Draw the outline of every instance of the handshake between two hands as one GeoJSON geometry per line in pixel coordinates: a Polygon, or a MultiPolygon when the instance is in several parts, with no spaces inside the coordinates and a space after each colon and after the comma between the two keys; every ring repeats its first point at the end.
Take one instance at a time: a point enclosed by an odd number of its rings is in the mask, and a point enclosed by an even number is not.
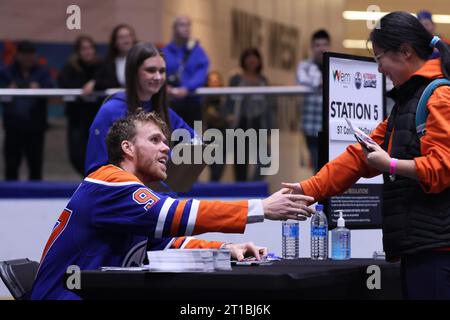
{"type": "MultiPolygon", "coordinates": [[[[289,219],[302,221],[305,220],[312,215],[315,211],[308,206],[314,202],[314,198],[304,195],[300,183],[283,183],[283,188],[277,192],[266,198],[262,201],[264,213],[264,218],[272,220],[282,220],[284,221],[289,219]]],[[[234,244],[230,243],[225,245],[224,248],[230,250],[232,259],[243,262],[246,257],[251,257],[258,261],[267,256],[268,255],[268,251],[266,247],[257,246],[251,242],[234,244]]]]}
{"type": "Polygon", "coordinates": [[[314,214],[314,210],[308,206],[314,203],[314,198],[304,195],[300,183],[283,183],[283,188],[262,201],[264,212],[264,218],[272,220],[282,220],[284,221],[289,219],[302,221],[314,214]]]}
{"type": "MultiPolygon", "coordinates": [[[[284,188],[273,194],[262,201],[264,213],[264,218],[272,220],[282,220],[284,221],[289,219],[302,221],[314,214],[314,210],[308,206],[314,202],[314,198],[304,195],[300,183],[283,183],[284,188]]],[[[245,243],[229,243],[224,245],[225,248],[231,251],[231,256],[233,260],[242,261],[249,258],[259,261],[268,256],[268,249],[265,247],[256,246],[253,242],[247,242],[245,243]]]]}

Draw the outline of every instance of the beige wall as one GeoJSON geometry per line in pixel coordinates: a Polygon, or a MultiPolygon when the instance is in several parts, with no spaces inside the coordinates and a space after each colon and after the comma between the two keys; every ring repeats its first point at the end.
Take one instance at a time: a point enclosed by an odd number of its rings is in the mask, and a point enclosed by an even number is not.
{"type": "MultiPolygon", "coordinates": [[[[446,0],[429,0],[425,1],[421,0],[403,0],[399,1],[385,0],[379,0],[375,1],[371,0],[346,0],[345,10],[361,11],[365,11],[369,5],[375,4],[379,6],[381,11],[385,12],[398,11],[405,11],[413,13],[416,13],[421,10],[428,10],[435,14],[446,14],[450,15],[450,1],[446,0]]],[[[370,31],[367,27],[365,21],[351,21],[342,19],[344,30],[344,37],[350,39],[368,39],[370,31]]],[[[449,38],[450,36],[450,24],[437,24],[436,27],[437,32],[449,38]]],[[[347,52],[360,55],[368,54],[367,50],[362,50],[354,49],[352,50],[346,50],[347,52]]]]}
{"type": "MultiPolygon", "coordinates": [[[[328,29],[335,40],[333,44],[334,50],[342,51],[341,44],[344,30],[341,21],[340,14],[345,4],[345,0],[300,0],[189,0],[165,0],[164,4],[163,21],[163,34],[162,38],[165,43],[171,39],[171,24],[174,17],[181,14],[189,14],[193,19],[193,35],[200,40],[211,58],[211,67],[222,72],[226,77],[238,66],[238,60],[231,57],[231,9],[234,8],[244,12],[260,16],[263,20],[271,20],[299,28],[301,42],[298,59],[308,54],[310,34],[315,30],[322,27],[328,29]]],[[[286,71],[275,68],[266,67],[265,73],[273,84],[294,84],[294,69],[286,71]]]]}
{"type": "MultiPolygon", "coordinates": [[[[167,43],[171,37],[171,24],[174,17],[180,14],[189,14],[193,19],[193,35],[200,40],[211,58],[212,68],[220,71],[226,76],[239,62],[231,57],[231,9],[235,8],[261,17],[266,20],[271,20],[297,27],[300,31],[301,43],[298,60],[309,54],[309,37],[314,30],[322,27],[329,30],[333,39],[333,50],[357,54],[368,54],[365,50],[345,50],[342,46],[342,39],[367,39],[369,32],[364,21],[347,21],[342,18],[342,10],[365,10],[370,4],[376,4],[384,11],[403,10],[415,12],[425,8],[435,13],[450,14],[450,0],[401,0],[397,1],[385,0],[214,0],[104,0],[100,1],[82,0],[0,0],[0,39],[29,39],[41,41],[72,42],[79,33],[91,34],[98,42],[107,42],[112,28],[119,23],[125,22],[134,26],[139,39],[161,43],[167,43]],[[66,25],[66,7],[72,3],[81,6],[81,31],[67,30],[66,25]]],[[[294,80],[293,70],[285,71],[268,67],[265,72],[273,84],[292,84],[294,80]]],[[[450,24],[437,24],[437,31],[450,38],[450,24]]]]}
{"type": "MultiPolygon", "coordinates": [[[[125,22],[134,26],[140,40],[165,43],[171,40],[171,25],[175,16],[182,14],[189,14],[193,20],[193,35],[201,41],[211,59],[211,67],[220,71],[226,76],[238,65],[237,59],[231,57],[231,9],[235,8],[259,16],[263,19],[274,21],[299,28],[302,45],[299,48],[298,59],[308,54],[309,37],[314,30],[323,27],[330,31],[334,40],[334,50],[342,51],[341,45],[344,29],[340,13],[345,4],[346,0],[181,0],[104,0],[100,1],[82,0],[1,0],[0,5],[0,39],[30,39],[40,41],[71,42],[81,33],[91,34],[98,42],[107,42],[112,28],[119,23],[125,22]],[[78,4],[81,9],[81,30],[67,30],[66,25],[66,8],[71,4],[78,4]]],[[[268,67],[265,72],[273,84],[292,84],[294,80],[294,70],[283,70],[268,67]]]]}
{"type": "Polygon", "coordinates": [[[155,0],[105,0],[99,1],[81,0],[0,0],[0,39],[29,39],[38,41],[69,42],[73,41],[79,34],[84,33],[92,35],[97,42],[107,42],[113,27],[120,23],[128,23],[135,28],[139,39],[156,41],[160,39],[161,29],[161,9],[163,1],[155,0]],[[68,30],[66,26],[66,20],[68,16],[66,12],[67,7],[72,4],[77,4],[81,10],[81,30],[68,30]]]}

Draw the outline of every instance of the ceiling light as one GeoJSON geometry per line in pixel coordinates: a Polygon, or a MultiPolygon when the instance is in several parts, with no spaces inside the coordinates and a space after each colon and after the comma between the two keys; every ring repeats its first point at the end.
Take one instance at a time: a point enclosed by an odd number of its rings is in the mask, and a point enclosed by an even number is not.
{"type": "Polygon", "coordinates": [[[372,44],[370,41],[357,39],[344,39],[342,45],[343,43],[343,47],[347,49],[372,49],[372,44]]]}
{"type": "MultiPolygon", "coordinates": [[[[384,15],[388,14],[389,12],[364,11],[343,11],[342,14],[343,18],[347,20],[377,20],[381,19],[384,15]]],[[[450,24],[450,15],[433,14],[432,16],[435,23],[450,24]]],[[[411,14],[415,16],[417,15],[413,13],[412,13],[411,14]]]]}

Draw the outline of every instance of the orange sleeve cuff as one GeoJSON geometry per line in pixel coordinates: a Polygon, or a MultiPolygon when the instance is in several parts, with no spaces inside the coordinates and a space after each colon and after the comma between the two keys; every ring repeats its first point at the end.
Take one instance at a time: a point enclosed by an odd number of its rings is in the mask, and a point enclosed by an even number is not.
{"type": "Polygon", "coordinates": [[[247,222],[248,210],[248,201],[222,202],[224,201],[205,201],[201,200],[193,234],[199,234],[207,232],[238,233],[244,233],[247,222]]]}
{"type": "Polygon", "coordinates": [[[313,186],[311,179],[307,179],[309,180],[301,181],[300,184],[304,194],[309,196],[313,197],[315,201],[320,201],[322,200],[321,196],[319,192],[316,192],[316,190],[313,186]]]}
{"type": "Polygon", "coordinates": [[[425,193],[438,193],[448,188],[448,181],[450,181],[450,173],[442,161],[437,158],[433,157],[421,156],[414,159],[416,167],[416,174],[422,188],[425,193]]]}
{"type": "Polygon", "coordinates": [[[210,241],[195,239],[190,239],[189,241],[184,248],[187,249],[220,249],[220,248],[224,242],[216,241],[210,241]]]}
{"type": "Polygon", "coordinates": [[[431,188],[426,182],[428,177],[427,177],[426,173],[426,169],[424,165],[423,157],[417,157],[419,158],[414,158],[415,165],[416,167],[416,171],[417,177],[424,192],[429,193],[431,189],[431,188]]]}
{"type": "Polygon", "coordinates": [[[183,248],[186,249],[220,249],[224,242],[218,241],[211,241],[201,240],[189,237],[179,237],[174,240],[174,241],[171,246],[172,249],[179,249],[187,240],[187,242],[183,248]]]}
{"type": "MultiPolygon", "coordinates": [[[[322,199],[342,193],[350,187],[361,177],[371,178],[381,173],[376,170],[369,167],[364,160],[365,156],[359,143],[347,146],[346,150],[333,160],[328,163],[314,176],[300,183],[303,190],[304,194],[313,197],[317,201],[321,201],[322,199]]],[[[384,141],[384,137],[387,125],[387,119],[376,127],[371,136],[374,141],[381,145],[384,141]]]]}
{"type": "Polygon", "coordinates": [[[343,153],[333,160],[325,165],[316,175],[306,180],[301,182],[301,186],[305,194],[305,195],[312,196],[317,201],[342,193],[354,184],[361,176],[368,177],[378,175],[380,172],[373,172],[365,163],[362,158],[364,156],[360,146],[355,144],[349,146],[343,153]]]}

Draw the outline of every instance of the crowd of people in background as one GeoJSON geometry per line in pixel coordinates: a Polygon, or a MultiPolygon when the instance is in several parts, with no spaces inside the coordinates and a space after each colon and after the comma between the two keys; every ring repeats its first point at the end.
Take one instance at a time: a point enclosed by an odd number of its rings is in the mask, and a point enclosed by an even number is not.
{"type": "MultiPolygon", "coordinates": [[[[47,99],[38,97],[15,97],[12,101],[3,103],[3,123],[5,136],[3,144],[3,152],[5,167],[5,180],[17,180],[19,176],[19,170],[22,159],[25,158],[27,164],[29,180],[42,180],[43,151],[45,138],[45,132],[47,125],[47,99]]],[[[18,88],[27,88],[31,89],[48,88],[54,87],[54,82],[51,77],[49,71],[44,67],[38,64],[36,58],[36,48],[31,42],[23,41],[17,44],[15,60],[12,64],[0,71],[0,87],[13,89],[18,88]]]]}
{"type": "MultiPolygon", "coordinates": [[[[95,40],[87,35],[80,35],[75,41],[72,53],[56,79],[52,79],[47,69],[37,62],[36,46],[27,40],[16,44],[16,55],[13,63],[0,69],[0,88],[82,88],[82,95],[64,105],[67,118],[67,147],[69,159],[74,170],[83,177],[89,170],[88,141],[94,141],[99,134],[92,126],[105,99],[91,94],[95,91],[100,91],[112,88],[124,88],[129,96],[131,88],[126,79],[140,77],[126,72],[130,51],[139,43],[135,31],[129,24],[120,24],[112,30],[106,57],[99,57],[95,40]]],[[[203,120],[204,128],[215,128],[223,131],[228,128],[255,129],[270,129],[274,103],[270,97],[258,94],[200,98],[194,91],[201,87],[222,87],[226,82],[218,71],[210,70],[210,61],[200,42],[192,37],[191,30],[192,20],[187,16],[178,16],[173,23],[172,41],[164,47],[158,49],[158,54],[164,61],[164,79],[160,89],[164,91],[144,101],[136,90],[132,101],[122,92],[123,97],[107,97],[115,105],[114,101],[118,99],[143,107],[166,112],[166,119],[172,120],[172,112],[183,121],[183,126],[194,128],[194,121],[203,120]]],[[[11,101],[3,103],[3,121],[5,136],[3,147],[6,180],[18,180],[22,158],[26,158],[30,180],[42,180],[45,133],[47,126],[47,99],[38,97],[14,97],[11,101]]],[[[311,158],[311,167],[314,173],[319,170],[318,157],[319,142],[318,134],[322,129],[322,67],[323,53],[331,49],[331,37],[325,29],[319,29],[312,34],[310,42],[311,57],[299,63],[296,74],[296,83],[312,88],[316,93],[305,97],[302,106],[300,127],[304,133],[311,158]]],[[[263,72],[263,58],[258,48],[248,48],[240,56],[240,72],[231,76],[227,83],[230,87],[249,86],[266,86],[270,84],[263,72]]],[[[249,147],[248,142],[245,149],[247,158],[244,164],[237,163],[235,150],[234,177],[236,181],[253,181],[261,179],[258,160],[255,168],[248,165],[249,147]]],[[[417,17],[432,35],[436,33],[431,13],[422,10],[417,17]]],[[[210,181],[220,181],[225,168],[223,164],[210,165],[210,181]]],[[[435,50],[431,58],[438,57],[439,52],[435,50]]],[[[133,67],[139,68],[141,61],[133,67]]],[[[105,131],[99,137],[105,137],[105,131]]]]}

